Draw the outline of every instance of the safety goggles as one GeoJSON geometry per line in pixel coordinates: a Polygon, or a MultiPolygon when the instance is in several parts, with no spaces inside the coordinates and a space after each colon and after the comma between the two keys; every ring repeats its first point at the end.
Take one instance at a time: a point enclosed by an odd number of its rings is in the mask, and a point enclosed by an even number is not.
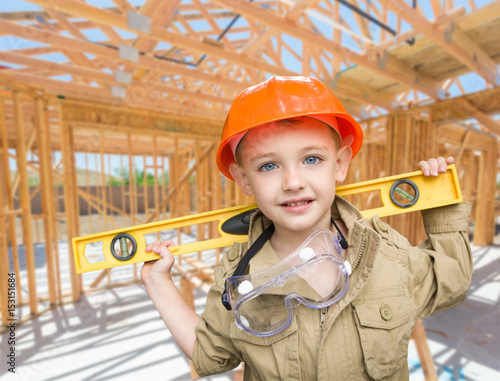
{"type": "Polygon", "coordinates": [[[342,298],[347,289],[351,265],[343,260],[338,236],[327,229],[318,229],[310,235],[298,249],[281,261],[268,268],[252,274],[233,276],[227,279],[225,285],[225,307],[233,310],[236,324],[239,328],[253,335],[263,337],[273,335],[282,331],[290,325],[293,315],[293,309],[301,305],[316,309],[321,309],[332,305],[342,298]]]}

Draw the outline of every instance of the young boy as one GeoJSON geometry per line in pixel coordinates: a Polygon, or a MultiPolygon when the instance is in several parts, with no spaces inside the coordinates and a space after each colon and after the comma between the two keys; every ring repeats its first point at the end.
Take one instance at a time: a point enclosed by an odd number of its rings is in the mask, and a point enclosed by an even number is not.
{"type": "MultiPolygon", "coordinates": [[[[335,193],[336,183],[345,179],[350,161],[362,144],[362,131],[357,122],[348,114],[335,96],[319,81],[306,77],[275,77],[243,91],[234,101],[226,121],[217,157],[218,166],[225,176],[235,181],[246,195],[253,195],[259,208],[251,217],[248,244],[234,244],[214,272],[216,283],[209,292],[205,311],[201,318],[187,306],[179,294],[170,276],[174,259],[168,248],[173,241],[155,242],[145,249],[160,255],[161,259],[143,264],[141,275],[147,291],[174,338],[193,363],[200,377],[225,372],[245,361],[245,380],[348,380],[370,379],[399,380],[409,378],[407,360],[408,342],[417,319],[459,304],[467,294],[472,272],[471,251],[466,233],[471,206],[468,202],[422,212],[428,239],[417,247],[410,246],[407,240],[378,218],[364,219],[357,209],[335,193]],[[253,274],[275,264],[296,250],[311,233],[322,227],[336,233],[338,228],[347,239],[348,248],[340,254],[352,267],[347,291],[337,303],[320,310],[301,305],[294,308],[291,323],[281,331],[269,336],[254,336],[237,327],[233,311],[228,311],[221,301],[226,279],[232,275],[247,250],[273,224],[274,231],[268,240],[261,242],[256,254],[250,261],[246,273],[253,274]]],[[[446,171],[447,164],[453,163],[453,158],[439,158],[418,163],[424,174],[434,176],[446,171]]]]}

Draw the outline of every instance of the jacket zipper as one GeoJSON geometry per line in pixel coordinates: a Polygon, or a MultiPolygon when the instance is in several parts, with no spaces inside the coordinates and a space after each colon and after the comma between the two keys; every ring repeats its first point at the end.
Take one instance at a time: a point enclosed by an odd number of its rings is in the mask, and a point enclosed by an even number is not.
{"type": "Polygon", "coordinates": [[[358,265],[361,259],[365,249],[366,239],[365,233],[363,233],[360,245],[357,256],[353,263],[351,265],[352,270],[354,270],[358,265]]]}

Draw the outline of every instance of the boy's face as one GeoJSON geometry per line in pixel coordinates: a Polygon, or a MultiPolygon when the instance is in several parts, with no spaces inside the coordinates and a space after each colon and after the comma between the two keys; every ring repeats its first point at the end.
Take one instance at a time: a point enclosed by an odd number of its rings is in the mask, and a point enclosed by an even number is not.
{"type": "Polygon", "coordinates": [[[297,125],[284,125],[277,123],[271,123],[252,129],[245,135],[241,149],[241,162],[230,166],[231,174],[246,195],[254,195],[257,204],[262,211],[275,225],[276,229],[284,229],[290,232],[310,232],[321,227],[330,227],[330,209],[335,196],[335,184],[345,179],[352,152],[350,147],[337,148],[331,128],[316,119],[302,118],[297,125]]]}

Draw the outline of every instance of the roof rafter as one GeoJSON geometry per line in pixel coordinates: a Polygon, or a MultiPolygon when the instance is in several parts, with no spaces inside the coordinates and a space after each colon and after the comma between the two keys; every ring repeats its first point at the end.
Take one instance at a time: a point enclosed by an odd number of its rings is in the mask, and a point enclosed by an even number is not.
{"type": "MultiPolygon", "coordinates": [[[[202,42],[177,34],[175,34],[159,27],[151,25],[151,34],[133,29],[128,26],[127,18],[119,14],[115,14],[95,7],[72,0],[66,0],[58,4],[60,9],[64,12],[115,27],[162,42],[167,42],[204,54],[211,55],[220,59],[229,60],[244,66],[258,70],[262,70],[274,74],[297,75],[298,73],[288,70],[284,71],[283,69],[235,52],[228,51],[221,47],[217,46],[201,41],[202,42]]],[[[42,7],[51,5],[51,0],[26,0],[42,7]]]]}
{"type": "MultiPolygon", "coordinates": [[[[179,4],[180,0],[165,2],[160,2],[157,0],[147,0],[141,7],[139,13],[146,16],[152,16],[156,14],[157,16],[151,19],[151,23],[156,26],[162,26],[173,17],[177,6],[179,4]]],[[[152,52],[158,43],[158,41],[140,36],[138,36],[136,40],[131,45],[140,51],[147,52],[152,52]]],[[[134,74],[135,79],[141,79],[148,71],[143,68],[137,68],[134,74]]],[[[133,67],[131,64],[126,66],[125,71],[128,72],[133,72],[133,67]]],[[[127,0],[119,0],[125,2],[129,4],[127,0]]]]}
{"type": "MultiPolygon", "coordinates": [[[[417,30],[424,34],[438,45],[473,71],[476,72],[488,82],[494,84],[497,82],[496,63],[478,46],[457,26],[453,24],[452,30],[447,34],[432,24],[424,17],[403,1],[397,0],[377,0],[382,4],[409,23],[417,30]],[[451,38],[445,37],[451,33],[451,38]]],[[[498,9],[500,12],[500,4],[498,3],[498,9]]]]}
{"type": "MultiPolygon", "coordinates": [[[[330,81],[329,85],[335,89],[336,94],[363,103],[370,103],[388,110],[392,108],[391,102],[393,101],[392,97],[389,95],[366,87],[361,91],[351,84],[349,84],[341,77],[331,81],[330,81]]],[[[276,29],[265,26],[263,31],[255,38],[248,43],[241,51],[244,52],[248,55],[253,53],[259,48],[264,45],[266,41],[280,33],[276,29]]],[[[293,55],[297,55],[282,39],[278,39],[278,42],[293,55]]],[[[228,62],[217,74],[224,74],[232,67],[228,62]]],[[[251,17],[248,21],[250,26],[253,27],[254,22],[260,20],[253,20],[251,17]]],[[[283,16],[291,22],[291,17],[288,17],[288,12],[283,16]]],[[[300,17],[300,13],[295,13],[294,17],[300,17]]],[[[301,5],[309,5],[309,1],[301,5]]],[[[330,79],[330,75],[326,78],[330,79]]],[[[299,61],[301,59],[296,57],[299,61]]]]}
{"type": "MultiPolygon", "coordinates": [[[[121,86],[122,84],[116,81],[114,75],[105,73],[99,70],[86,68],[73,65],[62,64],[25,56],[5,51],[0,51],[0,61],[10,62],[16,64],[30,66],[59,73],[71,74],[80,76],[97,81],[102,81],[115,86],[121,86]]],[[[131,85],[136,86],[144,86],[153,88],[159,91],[167,92],[174,95],[182,97],[186,97],[200,100],[225,104],[232,104],[232,99],[214,96],[209,94],[204,94],[170,86],[159,83],[147,83],[146,81],[132,80],[131,85]]]]}
{"type": "MultiPolygon", "coordinates": [[[[40,30],[30,26],[24,26],[0,20],[0,31],[22,38],[29,36],[31,40],[53,45],[65,49],[89,53],[100,57],[104,57],[125,63],[131,62],[120,58],[118,50],[113,48],[86,41],[77,40],[54,33],[40,30]]],[[[212,82],[233,89],[242,89],[246,86],[240,82],[230,80],[226,78],[193,70],[189,70],[181,65],[175,65],[165,61],[146,55],[139,55],[139,61],[136,65],[155,70],[194,78],[199,80],[212,82]]]]}
{"type": "Polygon", "coordinates": [[[379,74],[414,88],[434,98],[439,98],[439,94],[440,83],[422,73],[420,73],[406,64],[389,55],[382,66],[373,61],[329,39],[310,30],[303,28],[296,23],[286,19],[252,3],[247,2],[243,0],[212,0],[213,2],[225,7],[232,9],[247,17],[264,23],[304,42],[342,56],[350,61],[363,66],[379,74]]]}

